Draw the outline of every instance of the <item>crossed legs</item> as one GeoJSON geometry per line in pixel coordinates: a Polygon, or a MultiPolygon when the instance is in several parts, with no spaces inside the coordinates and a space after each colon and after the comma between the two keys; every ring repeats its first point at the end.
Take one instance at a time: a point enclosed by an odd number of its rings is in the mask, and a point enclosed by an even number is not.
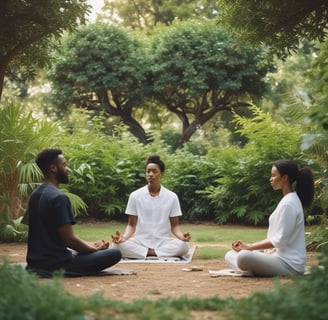
{"type": "Polygon", "coordinates": [[[134,238],[130,238],[130,239],[126,241],[119,244],[114,244],[113,242],[113,247],[119,249],[122,253],[122,257],[126,258],[137,259],[144,259],[148,256],[169,257],[182,256],[188,253],[189,247],[189,243],[173,238],[162,242],[162,244],[155,248],[148,248],[142,244],[139,240],[134,238]]]}
{"type": "Polygon", "coordinates": [[[267,277],[280,276],[286,276],[298,274],[299,273],[294,270],[277,256],[267,254],[263,252],[257,251],[253,251],[243,250],[239,252],[233,250],[229,250],[225,256],[225,260],[229,267],[237,271],[250,275],[267,277]]]}

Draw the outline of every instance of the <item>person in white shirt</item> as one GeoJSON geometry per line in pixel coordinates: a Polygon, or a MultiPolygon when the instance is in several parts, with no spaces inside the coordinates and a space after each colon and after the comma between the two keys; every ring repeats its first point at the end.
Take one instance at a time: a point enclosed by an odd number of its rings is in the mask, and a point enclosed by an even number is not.
{"type": "Polygon", "coordinates": [[[113,247],[118,248],[121,252],[123,258],[144,259],[147,257],[172,257],[185,255],[189,249],[190,234],[182,231],[179,224],[179,218],[182,214],[178,197],[175,193],[161,185],[161,179],[165,170],[165,166],[159,155],[153,155],[148,157],[146,164],[146,173],[147,185],[131,193],[127,204],[126,213],[128,216],[128,223],[122,236],[118,230],[112,237],[113,247]]]}
{"type": "Polygon", "coordinates": [[[283,197],[274,211],[269,218],[269,226],[266,239],[250,244],[245,243],[239,240],[232,242],[232,250],[228,251],[225,256],[225,260],[230,267],[236,272],[248,276],[263,276],[267,277],[303,274],[305,270],[306,260],[306,250],[303,209],[311,204],[314,194],[314,182],[312,171],[308,168],[299,169],[296,163],[290,160],[279,160],[273,163],[271,174],[270,182],[273,189],[282,191],[283,197]],[[293,186],[295,181],[295,192],[293,186]]]}

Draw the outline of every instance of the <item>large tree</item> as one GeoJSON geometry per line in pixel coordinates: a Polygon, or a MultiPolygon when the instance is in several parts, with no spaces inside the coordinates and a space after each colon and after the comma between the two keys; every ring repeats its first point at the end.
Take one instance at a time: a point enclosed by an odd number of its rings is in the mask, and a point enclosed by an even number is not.
{"type": "Polygon", "coordinates": [[[161,24],[170,25],[175,20],[186,20],[192,18],[214,18],[217,14],[217,0],[187,0],[183,1],[179,0],[110,0],[104,0],[103,14],[99,18],[130,28],[137,29],[152,28],[161,23],[161,24]]]}
{"type": "Polygon", "coordinates": [[[54,100],[57,107],[66,110],[73,105],[98,114],[103,113],[108,117],[116,117],[128,127],[129,131],[143,143],[147,143],[148,139],[145,130],[135,118],[134,113],[137,108],[142,106],[147,88],[145,78],[148,62],[145,52],[139,42],[130,34],[121,28],[100,23],[87,25],[67,38],[66,44],[62,48],[61,55],[54,67],[52,79],[54,87],[54,100]]]}
{"type": "Polygon", "coordinates": [[[48,49],[55,44],[55,40],[59,38],[65,30],[72,31],[80,24],[85,22],[85,16],[90,7],[87,5],[86,0],[44,0],[40,1],[34,0],[0,0],[0,99],[3,92],[4,76],[24,71],[31,76],[34,67],[43,67],[47,65],[50,60],[48,49]]]}
{"type": "Polygon", "coordinates": [[[149,80],[152,84],[154,98],[176,115],[182,124],[182,132],[180,140],[180,146],[190,139],[197,129],[214,117],[218,112],[250,105],[252,96],[260,97],[265,91],[266,87],[264,77],[272,67],[263,59],[261,50],[254,50],[246,46],[239,48],[233,37],[210,21],[188,21],[162,29],[158,37],[154,37],[152,55],[153,55],[152,74],[149,80]]]}
{"type": "Polygon", "coordinates": [[[242,36],[243,39],[251,43],[256,44],[264,43],[268,45],[280,54],[285,54],[291,50],[297,49],[302,39],[323,41],[326,34],[328,23],[328,0],[263,0],[265,1],[251,0],[246,1],[240,0],[235,1],[227,0],[218,0],[219,12],[219,20],[226,27],[242,36]]]}

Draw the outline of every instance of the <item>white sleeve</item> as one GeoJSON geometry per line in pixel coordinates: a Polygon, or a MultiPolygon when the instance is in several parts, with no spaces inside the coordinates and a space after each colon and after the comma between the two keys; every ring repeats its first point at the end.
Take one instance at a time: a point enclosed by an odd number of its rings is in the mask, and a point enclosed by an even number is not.
{"type": "Polygon", "coordinates": [[[182,213],[180,205],[179,200],[176,194],[172,194],[174,195],[173,198],[172,208],[170,213],[170,217],[181,216],[182,216],[182,213]]]}
{"type": "Polygon", "coordinates": [[[129,197],[126,210],[125,213],[128,215],[133,215],[137,216],[138,214],[137,215],[137,210],[136,199],[133,193],[129,196],[129,197]]]}
{"type": "Polygon", "coordinates": [[[279,248],[283,248],[287,247],[290,238],[295,228],[296,220],[296,212],[293,206],[289,204],[286,204],[281,206],[279,213],[276,217],[274,222],[274,226],[272,226],[272,229],[268,235],[268,239],[270,240],[274,247],[279,248]]]}

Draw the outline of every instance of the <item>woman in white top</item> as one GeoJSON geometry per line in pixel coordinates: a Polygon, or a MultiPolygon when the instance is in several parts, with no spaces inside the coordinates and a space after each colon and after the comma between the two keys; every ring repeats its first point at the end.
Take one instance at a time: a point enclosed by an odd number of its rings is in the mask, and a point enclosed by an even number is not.
{"type": "Polygon", "coordinates": [[[311,204],[314,194],[314,181],[312,173],[309,168],[305,168],[299,169],[296,163],[290,160],[278,160],[273,164],[271,174],[270,182],[273,189],[282,191],[283,197],[269,219],[269,226],[266,239],[250,244],[245,243],[239,240],[233,242],[231,251],[227,252],[225,259],[228,265],[237,272],[250,276],[267,276],[265,277],[304,274],[306,262],[306,250],[303,209],[311,204]],[[293,185],[296,181],[295,190],[294,192],[293,185]]]}
{"type": "Polygon", "coordinates": [[[161,179],[165,170],[165,165],[158,155],[151,155],[146,162],[146,173],[147,185],[131,193],[127,204],[126,213],[128,216],[128,223],[122,236],[118,230],[112,237],[113,246],[121,250],[123,258],[143,259],[149,256],[167,257],[182,256],[188,252],[189,246],[190,234],[182,232],[179,225],[179,218],[182,214],[178,198],[176,194],[161,185],[161,179]]]}

